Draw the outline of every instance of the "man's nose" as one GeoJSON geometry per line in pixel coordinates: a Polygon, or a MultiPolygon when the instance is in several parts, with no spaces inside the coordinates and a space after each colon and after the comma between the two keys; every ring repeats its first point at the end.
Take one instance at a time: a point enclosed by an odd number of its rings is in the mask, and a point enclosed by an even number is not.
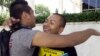
{"type": "Polygon", "coordinates": [[[49,26],[49,22],[45,22],[44,24],[45,26],[49,26]]]}

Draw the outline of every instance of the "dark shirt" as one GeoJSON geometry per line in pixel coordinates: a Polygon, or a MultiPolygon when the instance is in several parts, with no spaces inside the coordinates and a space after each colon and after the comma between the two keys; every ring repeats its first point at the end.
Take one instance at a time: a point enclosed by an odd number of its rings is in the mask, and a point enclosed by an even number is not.
{"type": "MultiPolygon", "coordinates": [[[[52,49],[57,50],[64,51],[64,53],[68,53],[68,56],[77,56],[77,55],[76,51],[74,47],[69,47],[65,48],[49,48],[52,49]]],[[[38,56],[40,48],[38,47],[36,47],[34,52],[33,55],[34,56],[38,56]]],[[[66,55],[65,54],[65,56],[66,56],[66,55]]]]}

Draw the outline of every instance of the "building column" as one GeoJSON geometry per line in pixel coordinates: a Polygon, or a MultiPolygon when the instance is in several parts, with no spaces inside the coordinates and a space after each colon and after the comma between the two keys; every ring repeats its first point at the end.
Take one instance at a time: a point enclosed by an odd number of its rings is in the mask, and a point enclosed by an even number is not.
{"type": "Polygon", "coordinates": [[[59,9],[58,11],[61,15],[63,12],[63,0],[59,0],[59,9]]]}

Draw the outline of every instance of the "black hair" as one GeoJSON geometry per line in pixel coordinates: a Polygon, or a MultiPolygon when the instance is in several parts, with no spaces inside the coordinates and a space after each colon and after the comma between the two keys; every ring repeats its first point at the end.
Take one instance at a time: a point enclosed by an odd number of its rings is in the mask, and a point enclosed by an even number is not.
{"type": "Polygon", "coordinates": [[[57,13],[53,13],[53,15],[57,15],[60,16],[61,26],[64,27],[65,27],[66,23],[66,19],[65,19],[64,15],[57,13]]]}
{"type": "MultiPolygon", "coordinates": [[[[31,8],[29,7],[27,2],[23,0],[17,0],[19,1],[15,0],[17,1],[12,2],[9,9],[10,15],[10,17],[14,17],[16,19],[20,19],[21,21],[21,16],[23,12],[26,12],[30,14],[30,12],[31,8]]],[[[23,27],[20,26],[22,26],[20,21],[18,22],[13,24],[12,22],[13,25],[10,27],[12,31],[15,31],[23,27]]]]}
{"type": "Polygon", "coordinates": [[[10,13],[10,17],[14,17],[16,19],[21,19],[21,16],[23,12],[24,11],[28,13],[30,13],[31,8],[29,7],[27,2],[25,1],[21,1],[23,0],[19,1],[15,0],[17,1],[12,2],[12,4],[11,4],[9,9],[10,13]]]}

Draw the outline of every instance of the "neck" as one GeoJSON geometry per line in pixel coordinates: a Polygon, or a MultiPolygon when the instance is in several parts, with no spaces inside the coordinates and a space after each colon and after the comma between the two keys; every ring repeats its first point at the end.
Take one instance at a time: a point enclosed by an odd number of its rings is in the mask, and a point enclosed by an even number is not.
{"type": "Polygon", "coordinates": [[[24,27],[33,28],[30,26],[26,23],[21,23],[21,26],[24,27]]]}
{"type": "Polygon", "coordinates": [[[22,28],[26,28],[31,29],[33,28],[26,25],[21,25],[22,28]]]}

